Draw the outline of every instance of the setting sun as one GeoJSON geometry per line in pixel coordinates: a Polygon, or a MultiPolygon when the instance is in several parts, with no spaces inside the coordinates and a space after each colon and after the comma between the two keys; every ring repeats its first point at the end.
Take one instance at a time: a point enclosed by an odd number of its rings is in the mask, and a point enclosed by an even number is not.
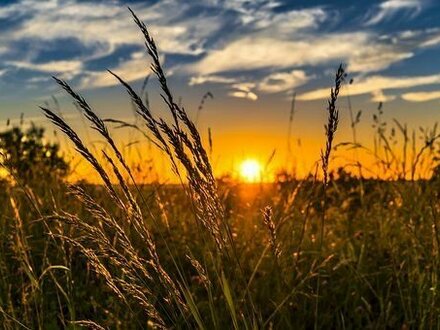
{"type": "Polygon", "coordinates": [[[259,162],[257,160],[253,159],[247,159],[241,163],[240,170],[240,175],[245,181],[250,182],[255,182],[261,179],[261,166],[259,162]]]}

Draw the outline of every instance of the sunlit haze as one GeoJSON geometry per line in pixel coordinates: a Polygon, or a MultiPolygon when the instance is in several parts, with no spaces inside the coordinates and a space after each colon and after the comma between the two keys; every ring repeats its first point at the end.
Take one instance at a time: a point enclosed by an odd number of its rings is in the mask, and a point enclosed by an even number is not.
{"type": "Polygon", "coordinates": [[[246,159],[241,163],[240,168],[240,175],[242,179],[248,182],[256,182],[260,180],[261,178],[261,174],[262,170],[259,162],[253,159],[246,159]]]}

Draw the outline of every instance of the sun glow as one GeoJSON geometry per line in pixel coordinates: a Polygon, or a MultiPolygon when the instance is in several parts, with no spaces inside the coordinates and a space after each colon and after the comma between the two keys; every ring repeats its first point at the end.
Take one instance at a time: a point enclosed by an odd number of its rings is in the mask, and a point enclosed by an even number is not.
{"type": "Polygon", "coordinates": [[[260,180],[261,178],[261,166],[259,162],[253,159],[247,159],[242,162],[240,166],[240,175],[245,181],[250,182],[256,182],[260,180]]]}

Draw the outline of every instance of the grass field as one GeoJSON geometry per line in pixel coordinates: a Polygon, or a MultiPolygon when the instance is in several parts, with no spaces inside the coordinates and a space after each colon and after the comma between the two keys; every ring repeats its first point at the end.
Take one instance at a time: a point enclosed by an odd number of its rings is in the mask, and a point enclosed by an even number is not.
{"type": "MultiPolygon", "coordinates": [[[[90,149],[64,120],[62,115],[46,107],[41,110],[65,136],[100,178],[101,184],[68,184],[64,175],[54,173],[52,164],[36,162],[29,169],[19,170],[6,149],[2,150],[4,170],[8,173],[0,189],[0,322],[4,329],[56,329],[60,328],[125,329],[160,328],[241,329],[436,329],[440,327],[440,302],[438,283],[440,255],[440,178],[436,172],[438,150],[436,130],[422,132],[422,144],[418,143],[405,126],[395,121],[393,132],[381,120],[382,106],[374,118],[376,149],[371,151],[377,162],[373,169],[358,163],[351,172],[332,169],[332,155],[335,148],[352,148],[361,152],[365,149],[358,142],[336,146],[333,139],[338,133],[338,94],[346,79],[342,65],[336,72],[333,90],[329,90],[328,121],[326,125],[320,162],[308,177],[299,179],[289,172],[280,173],[273,183],[246,183],[214,177],[209,157],[196,126],[177,102],[168,87],[155,44],[146,27],[134,16],[145,40],[153,71],[161,84],[163,99],[171,115],[170,122],[153,116],[147,104],[121,77],[115,76],[127,91],[142,122],[142,129],[156,147],[162,150],[182,184],[137,184],[131,168],[119,149],[107,122],[98,117],[85,100],[64,81],[56,81],[76,103],[90,126],[108,143],[103,150],[90,149]],[[420,171],[428,171],[424,179],[417,179],[420,171]],[[370,174],[379,172],[383,180],[370,174]],[[19,176],[23,171],[34,175],[19,176]]],[[[355,129],[359,116],[353,116],[351,126],[355,129]]]]}

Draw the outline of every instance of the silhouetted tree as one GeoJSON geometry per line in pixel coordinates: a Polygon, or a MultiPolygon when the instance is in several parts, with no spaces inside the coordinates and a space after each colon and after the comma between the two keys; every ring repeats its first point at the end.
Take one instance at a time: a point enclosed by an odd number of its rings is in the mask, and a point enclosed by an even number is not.
{"type": "Polygon", "coordinates": [[[30,128],[24,131],[22,127],[14,127],[4,132],[0,133],[0,162],[8,171],[13,176],[19,179],[26,184],[38,181],[50,181],[64,178],[68,174],[69,167],[65,160],[59,154],[59,144],[46,142],[44,139],[44,128],[36,127],[33,123],[30,128]]]}

